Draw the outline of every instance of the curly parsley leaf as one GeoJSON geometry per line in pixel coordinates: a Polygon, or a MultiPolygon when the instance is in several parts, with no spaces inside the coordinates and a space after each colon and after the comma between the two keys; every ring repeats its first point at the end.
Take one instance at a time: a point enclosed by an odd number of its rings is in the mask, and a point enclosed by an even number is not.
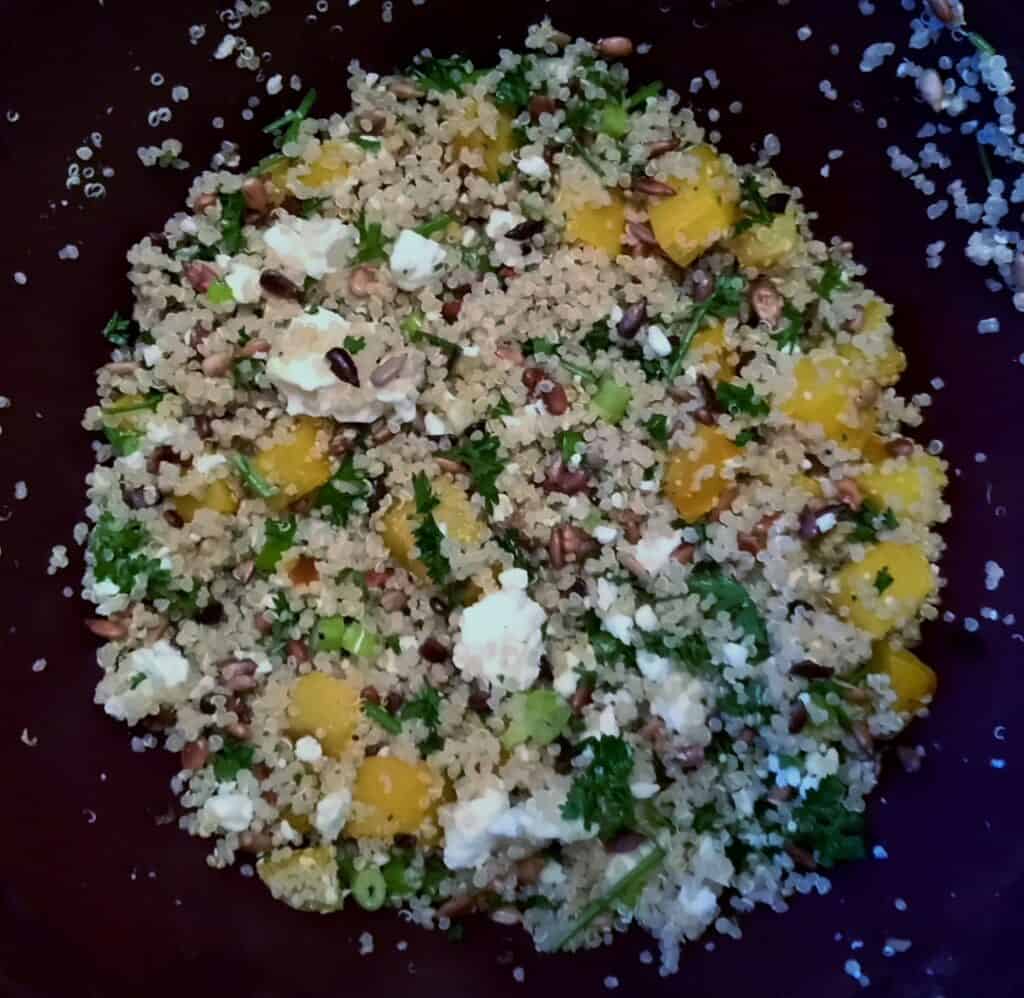
{"type": "Polygon", "coordinates": [[[601,320],[593,325],[581,341],[581,345],[593,359],[598,352],[608,351],[611,346],[611,340],[610,325],[608,320],[601,320]]]}
{"type": "Polygon", "coordinates": [[[755,660],[760,661],[767,657],[770,649],[766,624],[755,603],[743,585],[726,575],[717,566],[699,565],[691,573],[687,585],[692,593],[713,598],[713,610],[728,614],[739,628],[754,640],[755,660]]]}
{"type": "Polygon", "coordinates": [[[793,819],[796,825],[794,841],[799,845],[812,851],[821,867],[830,868],[840,862],[863,859],[866,853],[864,838],[865,823],[863,814],[849,810],[846,805],[847,787],[837,776],[831,775],[824,778],[817,789],[808,793],[803,803],[793,810],[793,819]]]}
{"type": "Polygon", "coordinates": [[[123,317],[116,311],[102,330],[102,335],[113,345],[121,348],[130,346],[139,335],[140,331],[137,325],[133,320],[123,317]]]}
{"type": "Polygon", "coordinates": [[[475,69],[471,61],[463,57],[454,56],[445,58],[431,58],[418,60],[409,71],[408,75],[427,91],[450,92],[461,95],[467,87],[471,85],[483,75],[485,71],[475,69]]]}
{"type": "Polygon", "coordinates": [[[355,224],[359,238],[357,251],[353,261],[357,264],[385,261],[388,257],[387,240],[384,235],[382,223],[368,221],[364,213],[355,224]]]}
{"type": "Polygon", "coordinates": [[[581,622],[584,631],[588,638],[598,664],[605,667],[612,667],[622,663],[635,667],[636,659],[636,650],[631,646],[621,641],[605,629],[602,621],[595,611],[590,610],[584,615],[581,622]]]}
{"type": "Polygon", "coordinates": [[[485,433],[481,438],[466,441],[450,451],[447,456],[466,465],[469,470],[474,488],[484,500],[488,513],[492,511],[499,498],[496,482],[506,463],[498,454],[500,443],[499,438],[485,433]]]}
{"type": "Polygon", "coordinates": [[[89,544],[89,550],[93,560],[93,570],[96,581],[114,583],[122,593],[131,594],[138,586],[147,592],[155,585],[163,585],[170,577],[168,570],[163,567],[160,561],[147,555],[145,549],[151,538],[144,525],[137,521],[118,521],[110,512],[104,512],[94,528],[89,544]]]}
{"type": "Polygon", "coordinates": [[[301,616],[301,609],[297,610],[292,608],[284,592],[279,592],[275,595],[271,613],[272,619],[271,630],[267,640],[269,650],[271,654],[280,654],[291,639],[295,627],[298,623],[301,616]]]}
{"type": "Polygon", "coordinates": [[[241,770],[251,770],[255,751],[252,745],[226,736],[222,749],[213,758],[214,773],[218,781],[225,782],[234,781],[241,770]]]}
{"type": "Polygon", "coordinates": [[[221,245],[223,252],[229,255],[239,254],[245,247],[243,227],[246,208],[244,196],[240,191],[230,193],[224,193],[220,195],[221,210],[221,245]]]}
{"type": "Polygon", "coordinates": [[[850,536],[851,541],[862,543],[876,542],[880,530],[893,530],[899,526],[899,522],[891,508],[886,508],[883,512],[876,504],[866,499],[854,518],[854,529],[850,536]]]}
{"type": "Polygon", "coordinates": [[[567,464],[579,453],[584,449],[584,440],[582,432],[571,430],[561,432],[558,436],[558,445],[561,452],[563,462],[567,464]]]}
{"type": "Polygon", "coordinates": [[[667,446],[670,435],[671,429],[668,416],[661,414],[657,414],[650,417],[645,424],[645,429],[652,440],[660,446],[667,446]]]}
{"type": "Polygon", "coordinates": [[[368,718],[373,721],[386,731],[392,734],[399,734],[402,729],[402,721],[381,705],[367,702],[363,706],[363,711],[368,718]]]}
{"type": "Polygon", "coordinates": [[[716,395],[718,403],[732,416],[746,415],[755,418],[764,418],[770,413],[769,403],[755,393],[753,386],[749,384],[741,386],[735,383],[723,382],[716,387],[716,395]]]}
{"type": "Polygon", "coordinates": [[[356,507],[372,493],[372,486],[366,473],[355,465],[354,455],[349,454],[342,462],[339,468],[328,482],[323,485],[317,494],[315,506],[323,511],[325,517],[333,526],[346,527],[356,507]]]}
{"type": "Polygon", "coordinates": [[[874,587],[880,595],[890,588],[895,581],[887,566],[883,566],[876,574],[874,581],[874,587]]]}
{"type": "Polygon", "coordinates": [[[786,323],[779,332],[772,336],[778,348],[784,352],[791,353],[800,347],[804,333],[806,319],[804,314],[789,302],[784,305],[783,314],[786,323]]]}
{"type": "Polygon", "coordinates": [[[846,273],[838,263],[830,260],[825,264],[822,275],[817,286],[817,293],[824,300],[831,301],[835,293],[846,288],[849,282],[846,273]]]}
{"type": "Polygon", "coordinates": [[[274,571],[285,552],[293,546],[297,530],[297,524],[294,517],[290,517],[280,520],[271,520],[266,523],[264,544],[255,560],[255,569],[261,573],[268,574],[274,571]]]}
{"type": "Polygon", "coordinates": [[[424,472],[414,476],[413,482],[416,513],[421,519],[414,531],[419,559],[423,562],[432,581],[439,585],[444,585],[451,571],[450,563],[442,550],[443,535],[432,512],[441,504],[424,472]]]}
{"type": "Polygon", "coordinates": [[[738,316],[747,282],[743,276],[735,274],[731,275],[719,275],[713,292],[706,301],[695,304],[686,318],[673,324],[673,331],[680,339],[665,373],[666,380],[673,381],[681,372],[688,352],[694,340],[707,319],[722,319],[738,316]]]}
{"type": "Polygon", "coordinates": [[[581,819],[585,828],[597,827],[600,839],[607,840],[633,825],[635,820],[634,801],[630,787],[630,779],[633,769],[633,749],[620,737],[603,735],[597,738],[588,738],[581,743],[581,751],[589,750],[593,756],[586,768],[577,773],[561,810],[562,816],[568,820],[581,819]]]}
{"type": "Polygon", "coordinates": [[[528,79],[528,75],[534,67],[536,61],[530,56],[524,56],[514,68],[504,71],[503,75],[496,85],[494,95],[495,102],[498,106],[515,112],[516,116],[527,107],[533,94],[533,88],[528,79]]]}
{"type": "Polygon", "coordinates": [[[275,145],[279,148],[297,140],[302,122],[307,118],[317,98],[317,93],[316,89],[311,89],[305,96],[297,109],[290,110],[280,117],[263,128],[264,134],[270,134],[275,136],[275,145]]]}
{"type": "Polygon", "coordinates": [[[766,198],[762,194],[758,180],[754,176],[749,176],[741,182],[742,201],[741,208],[745,217],[735,226],[734,234],[739,235],[758,225],[771,225],[778,214],[784,212],[789,200],[788,195],[779,194],[766,198]]]}
{"type": "Polygon", "coordinates": [[[121,457],[127,456],[138,450],[141,444],[143,433],[128,427],[123,427],[110,424],[105,424],[104,433],[116,456],[121,457]]]}

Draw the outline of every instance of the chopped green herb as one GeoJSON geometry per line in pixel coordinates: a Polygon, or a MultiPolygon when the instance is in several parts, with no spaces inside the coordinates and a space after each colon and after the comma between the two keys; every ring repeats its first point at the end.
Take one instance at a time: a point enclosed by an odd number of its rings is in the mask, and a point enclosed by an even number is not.
{"type": "Polygon", "coordinates": [[[663,414],[657,414],[650,417],[644,424],[647,432],[653,441],[661,446],[666,446],[670,436],[671,428],[669,417],[663,414]]]}
{"type": "Polygon", "coordinates": [[[410,343],[416,344],[426,342],[437,347],[447,353],[453,358],[457,357],[462,353],[459,345],[440,336],[427,332],[425,328],[425,318],[422,312],[417,311],[405,317],[400,323],[400,329],[407,337],[410,343]]]}
{"type": "Polygon", "coordinates": [[[739,447],[744,447],[748,444],[754,442],[760,442],[761,439],[759,427],[749,427],[740,431],[737,435],[734,442],[739,447]]]}
{"type": "Polygon", "coordinates": [[[632,389],[626,385],[618,383],[610,375],[606,375],[600,381],[597,392],[593,397],[591,401],[592,406],[603,418],[607,422],[616,426],[625,416],[632,398],[632,389]]]}
{"type": "Polygon", "coordinates": [[[687,582],[690,591],[703,597],[710,596],[713,600],[713,610],[728,614],[740,629],[754,640],[755,661],[760,661],[767,657],[770,649],[766,624],[755,603],[743,585],[724,574],[720,568],[702,564],[697,566],[691,573],[687,582]]]}
{"type": "Polygon", "coordinates": [[[500,547],[512,556],[515,567],[523,569],[532,577],[535,567],[529,557],[523,534],[514,527],[495,533],[495,539],[500,547]]]}
{"type": "Polygon", "coordinates": [[[447,456],[466,465],[469,470],[474,489],[484,500],[488,513],[492,511],[499,498],[496,482],[507,462],[499,456],[500,440],[496,437],[485,433],[477,439],[467,440],[449,452],[447,456]]]}
{"type": "Polygon", "coordinates": [[[139,449],[143,435],[139,431],[129,428],[108,424],[104,424],[104,433],[115,454],[119,457],[126,457],[139,449]]]}
{"type": "Polygon", "coordinates": [[[580,342],[583,347],[592,358],[599,352],[603,352],[609,350],[611,346],[611,336],[609,323],[606,319],[594,324],[580,342]]]}
{"type": "Polygon", "coordinates": [[[855,516],[853,521],[855,525],[854,529],[850,536],[851,541],[862,543],[868,543],[876,541],[880,531],[897,529],[899,522],[890,507],[881,512],[876,504],[867,499],[855,516]]]}
{"type": "Polygon", "coordinates": [[[635,666],[636,652],[633,647],[621,641],[606,630],[600,617],[593,611],[588,611],[582,619],[583,628],[588,638],[598,665],[605,667],[613,667],[621,663],[635,666]]]}
{"type": "Polygon", "coordinates": [[[505,397],[499,393],[499,400],[488,410],[488,418],[499,418],[513,415],[513,409],[511,405],[505,397]]]}
{"type": "Polygon", "coordinates": [[[563,949],[603,914],[615,911],[617,907],[627,899],[631,899],[634,907],[647,882],[665,861],[666,853],[662,847],[655,846],[628,872],[618,879],[604,895],[584,907],[575,921],[562,932],[551,939],[546,948],[553,953],[563,949]]]}
{"type": "Polygon", "coordinates": [[[164,397],[164,393],[155,392],[143,397],[130,395],[123,397],[110,405],[103,408],[104,413],[110,415],[122,415],[128,413],[146,411],[156,411],[164,397]]]}
{"type": "Polygon", "coordinates": [[[132,677],[129,683],[129,690],[136,690],[147,678],[144,673],[135,673],[132,677]]]}
{"type": "Polygon", "coordinates": [[[471,85],[483,75],[484,71],[475,69],[471,61],[463,57],[455,56],[446,58],[433,58],[417,60],[408,74],[426,91],[463,93],[465,88],[471,85]]]}
{"type": "Polygon", "coordinates": [[[358,247],[354,260],[356,264],[376,262],[387,260],[388,256],[387,241],[383,232],[383,227],[381,223],[368,221],[364,212],[355,224],[358,235],[358,247]]]}
{"type": "Polygon", "coordinates": [[[741,190],[742,194],[741,207],[745,217],[735,226],[734,234],[739,235],[758,225],[772,225],[777,213],[773,211],[762,194],[758,180],[754,176],[749,176],[741,182],[741,190]]]}
{"type": "Polygon", "coordinates": [[[779,349],[787,353],[792,353],[801,346],[806,319],[803,313],[790,303],[784,304],[783,313],[785,324],[778,333],[773,334],[773,339],[779,349]]]}
{"type": "Polygon", "coordinates": [[[966,36],[976,49],[982,56],[992,56],[997,53],[997,49],[982,36],[976,32],[967,32],[966,36]]]}
{"type": "Polygon", "coordinates": [[[280,117],[263,128],[264,134],[270,134],[275,136],[275,143],[279,149],[297,140],[299,135],[302,122],[307,118],[317,98],[317,93],[315,89],[311,89],[305,96],[297,109],[290,110],[280,117]]]}
{"type": "Polygon", "coordinates": [[[517,114],[527,108],[534,93],[533,87],[526,76],[533,70],[535,63],[533,57],[527,55],[522,57],[517,65],[512,69],[504,71],[503,75],[496,85],[494,96],[497,105],[517,114]]]}
{"type": "Polygon", "coordinates": [[[400,734],[402,727],[402,721],[389,712],[386,708],[374,703],[365,703],[363,706],[363,711],[369,719],[373,721],[385,730],[392,734],[400,734]]]}
{"type": "Polygon", "coordinates": [[[274,571],[285,552],[294,546],[297,524],[293,516],[286,519],[268,521],[265,530],[266,535],[264,544],[255,561],[255,567],[260,573],[268,574],[274,571]]]}
{"type": "Polygon", "coordinates": [[[586,738],[580,745],[580,751],[590,750],[592,757],[586,768],[577,772],[561,810],[562,816],[568,820],[581,819],[585,828],[597,827],[600,839],[607,840],[634,824],[634,800],[630,787],[630,779],[633,769],[633,749],[621,737],[602,735],[597,738],[586,738]]]}
{"type": "Polygon", "coordinates": [[[285,593],[278,591],[275,595],[271,615],[271,631],[267,639],[270,654],[280,655],[291,638],[301,616],[301,609],[297,610],[292,608],[285,593]]]}
{"type": "Polygon", "coordinates": [[[451,569],[447,558],[442,551],[442,542],[444,537],[432,513],[440,504],[425,473],[420,472],[414,477],[413,481],[416,511],[420,518],[420,522],[414,530],[418,556],[426,567],[430,578],[437,584],[443,585],[449,576],[451,569]]]}
{"type": "Polygon", "coordinates": [[[334,526],[346,526],[357,505],[368,497],[372,492],[372,486],[366,474],[356,466],[354,456],[349,453],[329,481],[321,487],[317,494],[315,506],[323,511],[325,518],[334,526]]]}
{"type": "Polygon", "coordinates": [[[134,520],[118,521],[110,512],[104,512],[94,528],[89,544],[89,551],[92,557],[93,571],[96,581],[113,583],[122,593],[131,594],[139,589],[148,594],[155,588],[165,588],[170,583],[170,574],[160,561],[145,554],[144,549],[150,541],[150,535],[142,523],[134,520]]]}
{"type": "Polygon", "coordinates": [[[366,345],[366,338],[359,336],[346,336],[343,341],[344,349],[354,356],[364,349],[366,345]]]}
{"type": "Polygon", "coordinates": [[[262,498],[269,498],[278,494],[279,490],[256,471],[248,457],[237,453],[232,455],[232,462],[241,477],[246,488],[253,494],[262,498]]]}
{"type": "Polygon", "coordinates": [[[400,717],[403,722],[412,721],[420,721],[428,730],[428,734],[418,745],[420,752],[426,757],[443,745],[443,740],[439,734],[441,697],[437,690],[430,686],[425,686],[418,694],[401,708],[400,717]]]}
{"type": "MultiPolygon", "coordinates": [[[[319,212],[323,204],[329,200],[329,198],[323,197],[318,197],[303,199],[300,204],[300,213],[303,218],[310,219],[319,212]]],[[[309,290],[308,286],[305,290],[309,290]]]]}
{"type": "Polygon", "coordinates": [[[225,782],[234,781],[241,770],[251,770],[255,751],[253,746],[226,736],[222,749],[215,754],[213,761],[214,773],[218,781],[225,782]]]}
{"type": "Polygon", "coordinates": [[[527,340],[524,345],[523,352],[525,356],[556,355],[558,350],[558,345],[554,342],[545,338],[532,338],[527,340]]]}
{"type": "Polygon", "coordinates": [[[834,261],[830,260],[824,265],[822,276],[817,284],[817,294],[826,301],[831,301],[835,293],[846,288],[848,284],[848,278],[842,267],[834,261]]]}
{"type": "Polygon", "coordinates": [[[241,191],[230,193],[224,193],[220,194],[221,212],[221,228],[222,232],[221,247],[224,253],[232,256],[241,252],[245,245],[243,227],[246,208],[244,196],[241,191]]]}
{"type": "Polygon", "coordinates": [[[381,140],[372,137],[359,135],[354,137],[353,141],[364,150],[370,152],[378,152],[382,146],[381,140]]]}
{"type": "Polygon", "coordinates": [[[102,331],[102,335],[112,344],[119,347],[128,347],[139,336],[139,328],[133,320],[121,317],[119,313],[115,312],[102,331]]]}
{"type": "Polygon", "coordinates": [[[671,659],[686,671],[696,676],[705,678],[714,676],[716,672],[708,645],[702,634],[696,633],[682,636],[667,634],[644,634],[641,639],[644,650],[671,659]]]}
{"type": "Polygon", "coordinates": [[[863,814],[849,810],[846,805],[847,786],[836,776],[831,775],[824,778],[817,789],[808,793],[804,801],[794,809],[793,818],[796,825],[794,840],[797,844],[814,852],[817,861],[822,867],[829,868],[840,862],[862,859],[865,854],[863,814]]]}
{"type": "Polygon", "coordinates": [[[563,462],[567,464],[579,453],[584,449],[584,438],[582,432],[571,430],[567,430],[558,434],[558,446],[561,452],[563,462]]]}
{"type": "Polygon", "coordinates": [[[263,375],[265,371],[265,361],[257,358],[243,358],[234,363],[232,374],[234,386],[239,389],[248,390],[258,389],[261,385],[263,375]]]}
{"type": "Polygon", "coordinates": [[[722,319],[736,316],[739,312],[743,294],[747,285],[746,279],[740,275],[721,275],[717,280],[714,291],[705,302],[695,304],[686,320],[672,324],[679,337],[679,344],[674,353],[665,373],[666,380],[673,381],[682,371],[686,356],[694,340],[707,319],[722,319]]]}
{"type": "Polygon", "coordinates": [[[742,386],[735,383],[723,382],[716,387],[716,396],[719,404],[732,416],[746,415],[755,418],[762,418],[767,416],[770,411],[769,403],[755,393],[753,386],[749,384],[742,386]]]}
{"type": "Polygon", "coordinates": [[[874,586],[876,590],[881,596],[887,589],[891,587],[895,580],[889,571],[887,566],[883,566],[876,574],[874,581],[874,586]]]}

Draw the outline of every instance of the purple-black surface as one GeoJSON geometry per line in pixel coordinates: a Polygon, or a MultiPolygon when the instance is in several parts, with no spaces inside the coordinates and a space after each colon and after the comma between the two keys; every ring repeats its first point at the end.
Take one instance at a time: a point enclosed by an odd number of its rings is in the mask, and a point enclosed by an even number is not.
{"type": "MultiPolygon", "coordinates": [[[[253,76],[210,58],[221,32],[210,4],[184,0],[170,7],[119,0],[48,5],[7,0],[3,12],[0,160],[8,219],[0,246],[0,300],[5,323],[0,390],[13,404],[0,415],[0,557],[5,633],[0,725],[6,783],[0,831],[0,993],[11,996],[221,994],[274,998],[341,993],[395,995],[422,989],[458,996],[603,991],[605,976],[617,976],[621,994],[845,998],[862,990],[842,969],[847,959],[858,959],[875,996],[1000,998],[1024,992],[1024,848],[1019,831],[1024,734],[1022,647],[1010,627],[986,621],[972,634],[961,623],[988,603],[1003,613],[1024,610],[1018,557],[1024,548],[1018,402],[1024,383],[1020,317],[959,254],[966,232],[950,219],[925,223],[925,200],[887,168],[886,145],[912,146],[925,110],[887,68],[867,77],[855,69],[864,45],[891,37],[905,41],[908,17],[897,0],[878,0],[878,14],[863,18],[854,1],[739,4],[705,20],[701,4],[668,0],[575,4],[530,0],[512,7],[441,0],[395,2],[393,24],[382,24],[379,3],[333,0],[315,25],[306,22],[314,3],[290,3],[240,30],[286,76],[296,70],[321,92],[320,110],[344,99],[345,66],[353,57],[384,69],[403,64],[423,45],[486,57],[518,42],[526,25],[548,12],[567,30],[595,36],[624,32],[656,43],[650,55],[632,60],[640,78],[663,78],[684,92],[691,77],[714,66],[724,83],[697,99],[723,109],[723,145],[743,159],[768,130],[783,140],[778,168],[820,212],[819,233],[852,238],[877,290],[896,305],[899,335],[912,360],[903,390],[922,391],[942,377],[923,433],[942,440],[954,469],[946,602],[958,620],[930,626],[924,652],[941,674],[940,696],[931,716],[908,734],[928,749],[922,771],[911,777],[892,767],[871,813],[872,837],[890,856],[839,870],[829,897],[797,900],[785,918],[762,910],[743,920],[745,939],[687,948],[678,976],[664,981],[636,955],[651,944],[636,934],[607,949],[572,957],[537,957],[520,933],[478,922],[459,946],[386,915],[303,916],[273,902],[258,882],[204,867],[205,846],[164,823],[174,760],[164,753],[132,754],[126,732],[90,705],[96,671],[78,600],[61,595],[81,566],[47,576],[50,546],[70,542],[92,453],[78,417],[92,396],[92,371],[105,357],[98,329],[128,298],[123,257],[129,244],[181,206],[190,174],[142,169],[135,148],[176,135],[198,169],[226,138],[237,139],[249,160],[267,151],[257,127],[292,98],[269,99],[253,76]],[[104,135],[98,160],[115,168],[105,201],[89,202],[63,185],[74,150],[94,130],[104,135]],[[1007,568],[1007,578],[995,594],[984,589],[984,562],[991,557],[1007,568]],[[924,245],[940,238],[948,243],[942,270],[925,270],[924,245]],[[150,129],[146,113],[164,104],[174,111],[170,125],[150,129]],[[913,941],[909,951],[886,959],[881,949],[888,937],[913,941]],[[976,322],[987,315],[1002,319],[1002,333],[980,338],[976,322]],[[360,958],[355,940],[365,928],[375,935],[376,951],[360,958]],[[239,116],[251,94],[265,98],[250,124],[239,116]],[[198,47],[188,44],[188,26],[198,22],[210,29],[198,47]],[[830,149],[845,149],[826,180],[819,172],[830,149]],[[823,78],[837,86],[840,100],[829,103],[818,91],[823,78]],[[192,88],[186,104],[169,100],[177,82],[192,88]],[[75,262],[57,259],[68,242],[81,248],[75,262]],[[28,482],[29,499],[13,499],[16,481],[28,482]],[[795,30],[807,22],[815,35],[801,45],[795,30]],[[526,968],[526,986],[512,980],[515,966],[526,968]]],[[[972,0],[973,24],[1024,70],[1024,19],[997,1],[972,0]]],[[[950,172],[980,191],[981,165],[968,144],[950,172]]]]}

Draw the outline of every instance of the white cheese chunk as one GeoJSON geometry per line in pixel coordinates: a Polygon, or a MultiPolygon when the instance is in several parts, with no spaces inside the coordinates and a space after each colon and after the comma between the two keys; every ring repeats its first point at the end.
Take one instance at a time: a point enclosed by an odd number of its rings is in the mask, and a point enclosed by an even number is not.
{"type": "Polygon", "coordinates": [[[522,157],[518,163],[518,167],[521,173],[531,178],[543,181],[550,179],[551,175],[551,171],[549,165],[543,157],[538,155],[522,157]]]}
{"type": "Polygon", "coordinates": [[[703,698],[704,688],[700,680],[674,671],[662,683],[651,704],[652,711],[664,720],[669,727],[688,741],[697,744],[705,744],[707,731],[707,709],[703,698]]]}
{"type": "Polygon", "coordinates": [[[500,690],[519,691],[528,689],[536,680],[540,671],[540,661],[543,651],[542,628],[546,620],[545,611],[526,594],[528,575],[520,569],[510,569],[499,575],[500,591],[489,595],[464,611],[459,636],[453,652],[454,664],[467,680],[479,679],[500,690]]]}
{"type": "Polygon", "coordinates": [[[210,830],[219,830],[238,833],[245,831],[249,827],[254,815],[254,806],[252,800],[245,794],[236,791],[233,784],[224,784],[219,788],[217,793],[204,803],[200,817],[200,826],[210,830]]]}
{"type": "Polygon", "coordinates": [[[316,738],[307,735],[299,738],[295,744],[295,752],[296,758],[305,763],[314,763],[321,759],[323,755],[321,744],[316,738]]]}
{"type": "Polygon", "coordinates": [[[325,795],[317,804],[314,817],[314,825],[322,838],[327,841],[334,841],[338,836],[347,819],[351,807],[352,799],[349,790],[342,789],[325,795]]]}
{"type": "Polygon", "coordinates": [[[396,284],[404,291],[415,291],[425,287],[441,273],[446,257],[445,249],[438,243],[421,235],[412,230],[403,230],[395,244],[390,255],[389,265],[396,284]]]}
{"type": "Polygon", "coordinates": [[[682,531],[654,528],[644,534],[634,548],[633,554],[645,570],[652,575],[658,574],[669,564],[672,554],[682,542],[682,531]]]}
{"type": "Polygon", "coordinates": [[[270,253],[270,262],[279,264],[281,269],[291,278],[297,278],[300,285],[306,276],[319,280],[336,271],[346,264],[358,237],[357,229],[337,219],[314,218],[305,219],[289,214],[283,214],[264,234],[264,241],[270,253]]]}

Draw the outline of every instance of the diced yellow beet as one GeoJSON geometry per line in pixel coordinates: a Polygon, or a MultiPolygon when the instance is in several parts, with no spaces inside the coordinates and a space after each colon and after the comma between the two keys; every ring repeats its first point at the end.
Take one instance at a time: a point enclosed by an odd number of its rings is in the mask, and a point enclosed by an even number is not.
{"type": "Polygon", "coordinates": [[[365,759],[358,770],[353,793],[353,813],[345,828],[345,834],[358,838],[392,838],[396,835],[420,835],[424,823],[435,809],[441,794],[441,781],[427,763],[411,763],[395,757],[378,755],[365,759]]]}
{"type": "Polygon", "coordinates": [[[695,336],[690,349],[689,356],[701,362],[713,362],[719,364],[719,373],[722,378],[729,378],[735,371],[738,356],[727,344],[724,322],[719,321],[701,330],[695,336]]]}
{"type": "Polygon", "coordinates": [[[488,135],[483,129],[478,129],[467,135],[456,138],[453,145],[456,158],[465,149],[482,153],[483,166],[479,171],[480,175],[493,184],[499,181],[502,170],[510,165],[510,157],[516,148],[515,132],[511,117],[505,111],[499,111],[495,136],[488,135]]]}
{"type": "Polygon", "coordinates": [[[887,324],[893,313],[893,309],[891,305],[879,298],[873,298],[864,305],[864,317],[862,325],[862,332],[869,333],[877,331],[887,324]]]}
{"type": "Polygon", "coordinates": [[[309,167],[308,172],[297,178],[302,184],[312,188],[322,188],[344,179],[349,175],[351,167],[344,157],[344,143],[339,140],[330,140],[323,143],[320,150],[320,154],[309,167]]]}
{"type": "MultiPolygon", "coordinates": [[[[861,348],[856,340],[852,343],[841,344],[836,350],[839,354],[853,363],[859,368],[863,379],[871,379],[884,386],[894,385],[906,369],[907,363],[905,355],[895,342],[891,335],[877,331],[872,338],[881,337],[882,350],[878,350],[879,342],[875,343],[870,351],[861,348]]],[[[862,338],[869,334],[861,333],[862,338]]]]}
{"type": "Polygon", "coordinates": [[[649,211],[651,225],[660,246],[676,264],[685,268],[716,242],[728,236],[740,217],[738,185],[720,158],[707,146],[699,146],[689,152],[698,162],[699,170],[696,178],[669,178],[668,183],[677,193],[672,197],[658,199],[651,204],[649,211]]]}
{"type": "Polygon", "coordinates": [[[199,509],[208,509],[224,515],[232,515],[237,511],[240,501],[235,487],[229,479],[220,479],[213,482],[196,494],[175,496],[173,502],[177,512],[185,522],[191,522],[199,509]]]}
{"type": "Polygon", "coordinates": [[[294,739],[308,734],[318,739],[325,753],[334,758],[340,757],[348,747],[361,717],[360,695],[358,690],[344,680],[319,672],[312,672],[299,677],[294,684],[288,709],[289,731],[294,739]]]}
{"type": "Polygon", "coordinates": [[[793,253],[800,243],[800,236],[796,216],[792,211],[775,216],[770,225],[755,225],[729,242],[729,247],[743,267],[761,270],[767,270],[779,265],[793,253]]]}
{"type": "Polygon", "coordinates": [[[318,436],[324,424],[321,420],[308,417],[298,417],[292,435],[282,443],[260,451],[253,461],[254,468],[268,481],[279,489],[279,493],[267,501],[274,510],[280,510],[325,484],[332,476],[332,466],[329,458],[318,447],[318,436]]]}
{"type": "Polygon", "coordinates": [[[816,498],[823,498],[824,491],[820,480],[806,475],[798,475],[794,481],[800,489],[812,496],[816,498]]]}
{"type": "Polygon", "coordinates": [[[893,691],[899,696],[895,706],[898,711],[916,713],[932,698],[937,688],[938,679],[934,671],[909,650],[896,647],[887,642],[875,642],[870,668],[872,672],[888,675],[893,691]]]}
{"type": "Polygon", "coordinates": [[[670,452],[664,475],[663,491],[683,518],[689,521],[696,521],[715,508],[722,494],[730,483],[722,474],[725,463],[742,453],[727,436],[715,427],[700,425],[697,429],[698,444],[691,450],[676,449],[670,452]]]}
{"type": "Polygon", "coordinates": [[[863,385],[863,375],[857,364],[846,358],[832,354],[802,357],[793,368],[797,386],[793,393],[783,404],[784,411],[795,420],[805,423],[821,425],[828,438],[849,447],[861,447],[874,427],[876,420],[873,410],[860,410],[856,404],[856,398],[863,385]]]}
{"type": "Polygon", "coordinates": [[[280,812],[282,821],[287,821],[292,829],[302,835],[307,835],[311,833],[313,829],[312,818],[310,814],[302,813],[297,813],[286,807],[280,812]]]}
{"type": "MultiPolygon", "coordinates": [[[[449,479],[441,478],[432,483],[433,490],[440,503],[433,512],[434,519],[446,529],[447,536],[466,547],[472,547],[480,544],[484,535],[484,527],[466,492],[449,479]]],[[[421,578],[426,578],[427,569],[416,556],[416,541],[414,533],[419,521],[414,504],[410,499],[394,504],[382,519],[381,532],[384,543],[393,556],[401,565],[421,578]]]]}
{"type": "Polygon", "coordinates": [[[257,863],[257,873],[275,898],[298,910],[323,913],[337,911],[342,907],[343,899],[339,881],[335,850],[332,846],[322,845],[308,848],[279,850],[257,863]]]}
{"type": "Polygon", "coordinates": [[[602,251],[613,259],[620,254],[626,223],[626,210],[624,198],[618,192],[611,192],[611,203],[602,205],[585,203],[564,206],[566,217],[565,237],[568,242],[577,243],[602,251]]]}
{"type": "Polygon", "coordinates": [[[948,483],[942,460],[926,453],[916,453],[904,462],[888,459],[859,477],[857,482],[865,496],[882,508],[890,507],[899,518],[908,517],[923,523],[933,523],[937,517],[942,491],[948,483]]]}
{"type": "Polygon", "coordinates": [[[837,575],[839,591],[832,599],[837,609],[848,611],[848,621],[877,639],[902,626],[912,619],[936,586],[935,576],[927,557],[918,545],[886,541],[869,548],[863,561],[847,563],[837,575]]]}

